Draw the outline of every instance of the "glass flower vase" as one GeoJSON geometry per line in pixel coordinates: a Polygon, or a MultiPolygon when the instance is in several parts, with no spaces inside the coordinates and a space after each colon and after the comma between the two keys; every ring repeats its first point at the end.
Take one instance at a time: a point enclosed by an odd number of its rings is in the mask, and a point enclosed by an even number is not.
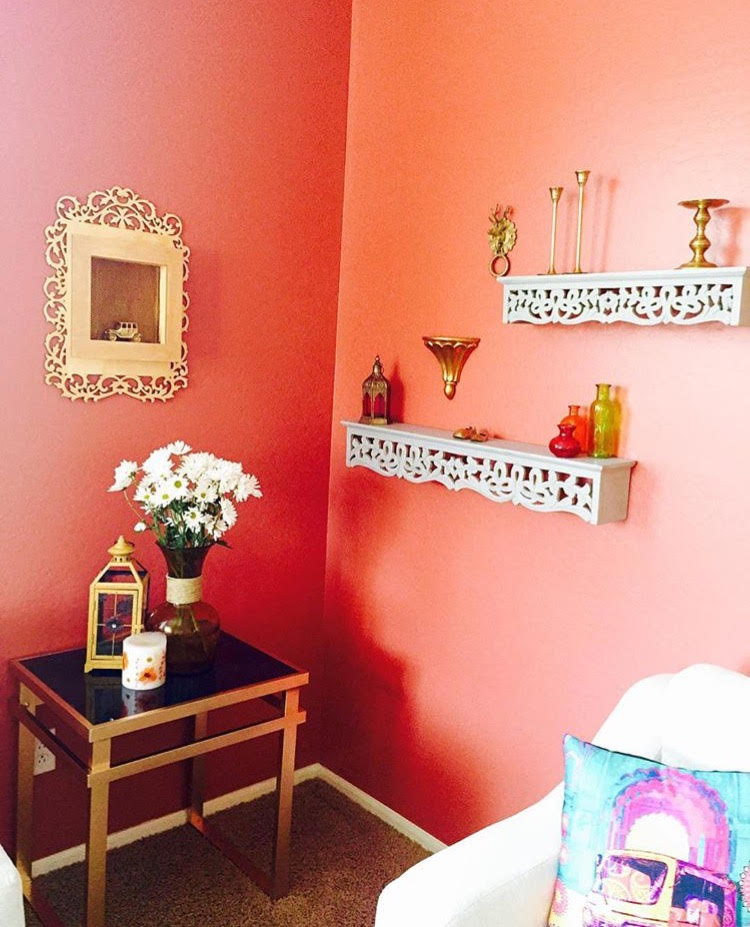
{"type": "Polygon", "coordinates": [[[209,669],[213,663],[220,630],[220,621],[217,609],[202,600],[202,569],[205,558],[212,545],[201,547],[173,548],[159,545],[167,564],[168,571],[166,589],[167,600],[152,611],[145,623],[146,630],[164,632],[167,637],[167,650],[166,654],[167,674],[190,675],[209,669]]]}
{"type": "Polygon", "coordinates": [[[580,414],[580,405],[569,405],[567,415],[561,419],[560,424],[571,424],[575,427],[573,433],[580,446],[581,452],[585,454],[588,452],[588,423],[586,418],[580,414]]]}

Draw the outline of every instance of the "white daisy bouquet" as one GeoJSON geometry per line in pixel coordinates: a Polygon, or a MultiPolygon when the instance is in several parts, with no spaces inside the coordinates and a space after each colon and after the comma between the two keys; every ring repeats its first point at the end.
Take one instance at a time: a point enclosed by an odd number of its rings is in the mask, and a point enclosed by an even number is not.
{"type": "Polygon", "coordinates": [[[237,521],[235,502],[243,502],[250,497],[261,498],[262,494],[257,477],[243,472],[242,464],[225,460],[205,452],[194,452],[185,442],[175,441],[165,447],[155,449],[141,465],[134,461],[124,460],[115,468],[113,485],[107,490],[111,492],[123,491],[127,500],[140,519],[135,526],[136,532],[152,531],[160,545],[167,548],[185,548],[204,547],[216,543],[224,543],[221,538],[237,521]],[[134,486],[132,502],[127,490],[134,486]],[[133,503],[140,505],[142,515],[138,512],[133,503]]]}

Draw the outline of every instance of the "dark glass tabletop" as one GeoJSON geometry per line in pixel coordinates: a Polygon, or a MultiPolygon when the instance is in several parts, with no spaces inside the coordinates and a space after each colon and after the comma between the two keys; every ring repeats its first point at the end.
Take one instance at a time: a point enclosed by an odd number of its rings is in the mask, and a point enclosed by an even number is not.
{"type": "Polygon", "coordinates": [[[222,632],[218,643],[215,662],[210,670],[194,676],[169,675],[164,686],[154,690],[136,691],[122,687],[120,671],[93,671],[87,674],[83,670],[86,653],[85,648],[71,650],[20,660],[20,664],[35,676],[73,709],[94,725],[158,708],[167,707],[295,674],[300,670],[282,662],[229,634],[222,632]]]}

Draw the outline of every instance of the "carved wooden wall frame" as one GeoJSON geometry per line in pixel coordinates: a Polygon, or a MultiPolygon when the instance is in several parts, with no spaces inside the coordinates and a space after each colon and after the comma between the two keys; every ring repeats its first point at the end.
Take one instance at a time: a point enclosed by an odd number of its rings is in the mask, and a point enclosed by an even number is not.
{"type": "Polygon", "coordinates": [[[167,401],[179,389],[187,386],[187,348],[185,339],[189,298],[184,286],[188,276],[189,249],[182,242],[182,221],[171,213],[159,215],[154,204],[127,188],[113,187],[109,190],[92,192],[84,202],[67,195],[57,201],[57,220],[45,229],[46,259],[53,272],[45,280],[45,317],[53,329],[45,337],[45,382],[58,388],[64,396],[72,400],[96,401],[112,395],[128,395],[143,401],[167,401]],[[106,259],[120,260],[117,249],[145,249],[144,253],[162,254],[164,258],[143,259],[143,263],[171,265],[160,269],[162,276],[160,313],[166,313],[169,303],[169,324],[161,317],[159,343],[139,344],[118,341],[113,344],[92,337],[84,351],[75,348],[74,321],[72,317],[71,248],[76,235],[102,241],[101,251],[89,242],[87,249],[106,259]],[[169,279],[168,298],[166,285],[163,279],[169,279]]]}

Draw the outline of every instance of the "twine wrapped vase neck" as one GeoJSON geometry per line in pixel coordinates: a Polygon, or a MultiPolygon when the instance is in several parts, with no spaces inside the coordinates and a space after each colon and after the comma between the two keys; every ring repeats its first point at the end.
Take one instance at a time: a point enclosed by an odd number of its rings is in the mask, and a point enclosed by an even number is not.
{"type": "Polygon", "coordinates": [[[213,544],[200,547],[174,547],[158,544],[167,564],[166,600],[152,612],[146,623],[149,630],[161,630],[167,635],[167,673],[192,674],[208,669],[212,665],[219,637],[220,621],[216,609],[202,599],[203,591],[202,571],[205,558],[213,544]]]}

